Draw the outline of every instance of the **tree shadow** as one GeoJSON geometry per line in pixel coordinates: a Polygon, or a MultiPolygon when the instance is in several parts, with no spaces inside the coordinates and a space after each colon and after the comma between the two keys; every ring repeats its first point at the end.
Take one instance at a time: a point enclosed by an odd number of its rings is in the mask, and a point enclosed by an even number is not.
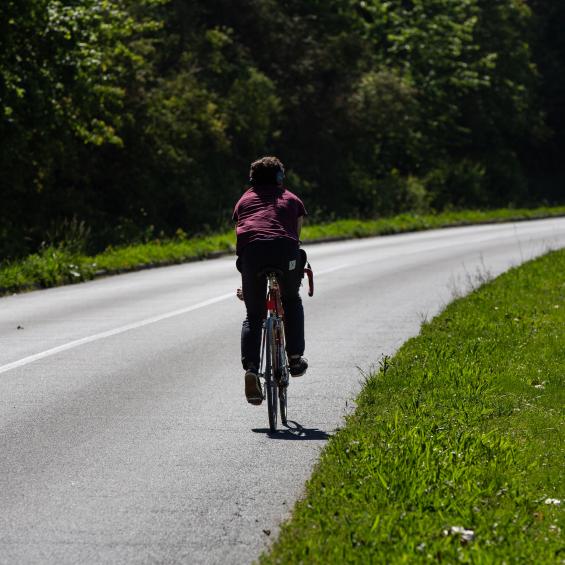
{"type": "Polygon", "coordinates": [[[251,430],[256,433],[264,433],[273,439],[282,440],[299,440],[303,441],[308,440],[328,440],[331,436],[331,434],[316,428],[306,428],[297,422],[296,421],[288,420],[286,425],[281,425],[282,427],[275,432],[271,432],[269,428],[255,428],[251,430]]]}

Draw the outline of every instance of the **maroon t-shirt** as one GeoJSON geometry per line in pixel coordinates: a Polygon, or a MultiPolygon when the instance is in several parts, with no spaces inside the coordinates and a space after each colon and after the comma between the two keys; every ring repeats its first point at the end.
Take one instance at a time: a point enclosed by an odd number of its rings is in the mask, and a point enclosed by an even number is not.
{"type": "Polygon", "coordinates": [[[251,187],[242,196],[234,208],[233,218],[237,223],[236,227],[237,241],[237,254],[240,255],[244,247],[251,242],[284,238],[292,240],[298,243],[299,239],[298,232],[298,218],[307,214],[303,202],[294,194],[285,188],[271,185],[251,187]]]}

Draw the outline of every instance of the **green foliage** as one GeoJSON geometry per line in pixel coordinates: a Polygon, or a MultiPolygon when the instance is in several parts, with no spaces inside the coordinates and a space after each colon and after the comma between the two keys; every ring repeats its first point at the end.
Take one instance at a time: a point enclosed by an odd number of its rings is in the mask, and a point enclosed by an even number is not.
{"type": "Polygon", "coordinates": [[[563,449],[564,441],[563,410],[565,315],[563,307],[565,251],[553,253],[510,272],[449,307],[431,323],[425,323],[419,336],[406,343],[393,359],[384,359],[380,371],[369,377],[344,428],[331,438],[307,487],[306,496],[298,504],[270,554],[262,556],[260,563],[422,563],[426,562],[467,563],[558,563],[563,549],[563,449]]]}
{"type": "MultiPolygon", "coordinates": [[[[403,154],[401,164],[424,173],[443,168],[443,175],[434,174],[430,190],[434,196],[434,206],[440,209],[448,203],[465,206],[504,204],[525,198],[525,178],[523,173],[515,174],[517,140],[528,140],[541,122],[541,111],[535,104],[536,73],[528,46],[524,39],[528,32],[530,13],[524,3],[515,0],[493,3],[475,1],[433,0],[424,2],[367,2],[364,9],[365,35],[369,41],[375,41],[380,64],[397,70],[414,94],[418,109],[404,110],[404,115],[418,117],[402,137],[403,151],[414,158],[411,164],[403,154]],[[471,171],[483,171],[482,176],[468,186],[461,186],[458,181],[462,171],[465,185],[471,171]]],[[[391,114],[396,132],[402,131],[397,124],[403,122],[391,114]]],[[[396,103],[400,103],[401,97],[395,96],[396,103]]],[[[384,162],[391,163],[385,154],[384,162]]]]}
{"type": "Polygon", "coordinates": [[[1,219],[5,227],[3,245],[18,251],[17,241],[23,234],[36,241],[43,236],[46,228],[56,220],[76,216],[85,217],[94,206],[89,200],[88,190],[93,182],[93,169],[99,147],[124,147],[121,131],[128,118],[125,101],[132,77],[143,64],[130,43],[136,34],[153,29],[155,25],[136,20],[130,15],[126,1],[83,0],[71,3],[54,0],[31,0],[22,3],[9,1],[3,5],[0,28],[5,32],[0,50],[0,103],[3,109],[0,119],[2,189],[3,210],[1,219]]]}
{"type": "Polygon", "coordinates": [[[318,218],[378,216],[451,207],[488,207],[558,201],[562,196],[563,100],[565,53],[560,33],[565,17],[561,5],[547,1],[423,0],[328,0],[324,2],[253,0],[244,2],[175,0],[5,0],[0,15],[0,199],[0,257],[18,257],[36,250],[56,226],[75,217],[91,226],[90,251],[147,239],[148,232],[172,236],[179,227],[192,235],[225,225],[246,181],[249,162],[261,154],[277,153],[287,165],[289,180],[318,218]]]}

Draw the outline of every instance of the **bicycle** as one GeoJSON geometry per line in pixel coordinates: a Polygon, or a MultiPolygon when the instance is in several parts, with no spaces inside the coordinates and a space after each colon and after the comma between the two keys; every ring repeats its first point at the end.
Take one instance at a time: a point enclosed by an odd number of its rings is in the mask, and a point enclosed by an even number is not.
{"type": "MultiPolygon", "coordinates": [[[[260,378],[264,379],[264,397],[267,401],[269,427],[271,432],[275,432],[277,428],[278,410],[280,409],[281,420],[283,425],[287,425],[287,407],[289,376],[290,369],[285,346],[284,317],[284,310],[282,302],[278,277],[282,276],[282,271],[269,267],[260,272],[258,276],[266,276],[267,283],[266,302],[266,313],[263,325],[259,374],[260,378]]],[[[307,275],[309,284],[309,297],[314,295],[313,273],[310,264],[308,262],[304,270],[307,275]]]]}

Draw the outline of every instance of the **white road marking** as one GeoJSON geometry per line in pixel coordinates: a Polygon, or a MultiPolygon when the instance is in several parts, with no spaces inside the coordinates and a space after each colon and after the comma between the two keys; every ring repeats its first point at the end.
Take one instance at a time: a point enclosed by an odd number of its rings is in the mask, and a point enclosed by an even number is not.
{"type": "Polygon", "coordinates": [[[193,305],[188,307],[169,312],[110,330],[96,334],[67,343],[44,351],[5,365],[0,366],[0,374],[4,373],[13,369],[21,367],[41,359],[102,339],[113,336],[167,319],[188,313],[195,310],[235,297],[235,292],[228,293],[193,305]]]}
{"type": "MultiPolygon", "coordinates": [[[[159,315],[110,330],[82,338],[38,353],[7,364],[0,367],[0,374],[29,364],[34,362],[80,346],[136,329],[193,311],[216,303],[230,298],[234,298],[235,294],[232,292],[196,304],[191,306],[159,315]]],[[[351,266],[347,264],[344,264],[330,268],[315,273],[316,276],[327,274],[351,266]]]]}

